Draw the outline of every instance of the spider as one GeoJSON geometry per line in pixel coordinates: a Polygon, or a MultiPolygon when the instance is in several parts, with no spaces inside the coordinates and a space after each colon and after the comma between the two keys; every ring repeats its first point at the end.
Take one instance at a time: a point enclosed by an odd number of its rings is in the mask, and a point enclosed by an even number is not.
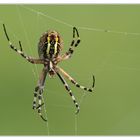
{"type": "Polygon", "coordinates": [[[78,46],[80,42],[80,39],[78,31],[76,27],[73,27],[73,38],[70,46],[68,50],[65,54],[61,55],[60,53],[62,49],[63,46],[62,39],[59,33],[53,30],[50,30],[42,34],[42,35],[40,38],[38,45],[38,50],[39,58],[34,58],[27,55],[23,52],[21,41],[19,41],[19,45],[20,49],[17,49],[11,42],[7,33],[6,28],[4,23],[3,26],[3,27],[5,35],[9,43],[10,48],[17,52],[19,54],[29,62],[33,64],[43,64],[44,66],[40,75],[37,86],[35,88],[34,92],[33,109],[36,109],[40,117],[45,121],[47,121],[48,120],[44,118],[42,114],[42,107],[44,103],[42,103],[42,96],[44,88],[45,81],[47,74],[51,77],[52,77],[55,75],[57,75],[63,84],[65,88],[68,92],[72,99],[77,109],[75,113],[77,114],[79,112],[80,108],[70,88],[67,83],[63,77],[63,76],[69,80],[70,80],[72,84],[73,84],[77,87],[87,91],[92,92],[95,84],[95,78],[93,74],[93,83],[91,88],[87,88],[78,84],[72,77],[61,68],[58,65],[58,63],[64,60],[69,59],[72,55],[74,51],[74,48],[78,46]]]}

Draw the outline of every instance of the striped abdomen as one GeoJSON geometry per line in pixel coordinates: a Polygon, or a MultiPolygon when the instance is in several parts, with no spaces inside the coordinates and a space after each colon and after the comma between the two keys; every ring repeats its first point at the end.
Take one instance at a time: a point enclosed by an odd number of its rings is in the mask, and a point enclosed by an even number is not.
{"type": "Polygon", "coordinates": [[[62,48],[62,39],[61,39],[59,34],[57,33],[59,32],[53,31],[47,31],[49,32],[45,32],[41,37],[38,45],[38,49],[39,57],[43,59],[47,58],[50,59],[55,58],[59,55],[62,48]]]}

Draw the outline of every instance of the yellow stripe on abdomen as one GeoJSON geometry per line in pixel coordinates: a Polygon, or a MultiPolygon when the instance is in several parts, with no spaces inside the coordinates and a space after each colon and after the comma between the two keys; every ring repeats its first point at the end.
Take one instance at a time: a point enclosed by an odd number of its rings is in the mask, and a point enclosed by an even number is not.
{"type": "Polygon", "coordinates": [[[57,52],[57,43],[56,41],[54,48],[55,46],[54,50],[54,54],[58,53],[57,52]]]}
{"type": "Polygon", "coordinates": [[[50,43],[48,43],[47,48],[47,54],[49,54],[50,50],[50,43]]]}

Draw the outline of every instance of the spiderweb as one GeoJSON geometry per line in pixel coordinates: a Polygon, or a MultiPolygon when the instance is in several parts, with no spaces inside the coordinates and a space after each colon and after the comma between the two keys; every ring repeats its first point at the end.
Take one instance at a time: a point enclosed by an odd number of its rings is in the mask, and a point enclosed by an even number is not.
{"type": "MultiPolygon", "coordinates": [[[[32,46],[30,40],[28,38],[27,32],[24,26],[24,21],[23,21],[20,9],[21,7],[26,9],[30,11],[30,12],[34,12],[36,15],[36,32],[38,33],[39,22],[39,18],[40,16],[44,16],[49,19],[51,20],[55,20],[54,21],[69,27],[71,28],[74,26],[67,23],[52,17],[45,14],[39,11],[36,11],[30,8],[28,8],[24,6],[17,6],[17,11],[19,18],[20,23],[23,29],[26,41],[27,41],[27,44],[28,46],[32,46]]],[[[32,66],[32,72],[34,76],[35,81],[37,81],[39,77],[39,71],[36,64],[35,63],[34,68],[32,66]]],[[[46,110],[46,105],[44,105],[44,108],[45,116],[47,119],[48,120],[46,124],[47,125],[47,129],[48,135],[50,135],[49,120],[49,119],[47,115],[48,114],[46,110]]],[[[77,115],[75,115],[74,126],[75,135],[77,135],[78,131],[78,120],[77,115]]],[[[86,95],[87,94],[83,92],[83,96],[82,94],[81,97],[79,101],[79,105],[81,105],[86,95]]],[[[29,47],[30,53],[33,57],[35,55],[32,50],[31,47],[29,47]]],[[[66,108],[64,107],[68,108],[64,105],[52,104],[58,107],[61,107],[66,108]]],[[[46,101],[46,99],[45,101],[43,96],[43,102],[45,103],[46,101]]],[[[52,93],[51,91],[47,90],[47,92],[51,92],[52,93]]],[[[81,29],[84,27],[80,27],[81,29]]]]}
{"type": "MultiPolygon", "coordinates": [[[[34,9],[27,6],[19,5],[17,7],[18,18],[20,23],[19,23],[22,27],[23,31],[27,44],[28,48],[30,52],[31,56],[35,56],[35,55],[32,50],[32,47],[30,46],[33,46],[28,37],[27,31],[24,25],[24,21],[25,22],[22,17],[21,10],[26,10],[27,13],[34,13],[36,16],[36,27],[35,32],[38,34],[40,34],[39,28],[40,26],[40,18],[44,18],[48,21],[51,20],[60,24],[70,29],[75,25],[73,25],[59,19],[60,18],[52,17],[52,16],[42,12],[39,10],[34,9]]],[[[77,24],[78,29],[83,30],[85,30],[93,32],[101,32],[113,34],[118,34],[128,36],[139,36],[140,34],[140,33],[134,32],[120,31],[105,29],[95,28],[91,27],[87,27],[79,26],[77,24]]],[[[47,130],[47,134],[50,135],[51,135],[50,125],[51,126],[49,119],[49,113],[46,108],[47,100],[46,102],[45,94],[47,91],[47,94],[54,94],[55,91],[50,90],[50,87],[49,90],[47,88],[43,95],[44,96],[43,100],[45,104],[44,107],[45,117],[46,115],[47,120],[48,120],[46,124],[47,130]]],[[[95,74],[98,70],[101,70],[105,65],[109,65],[107,63],[112,55],[115,53],[115,54],[124,55],[119,52],[115,51],[116,52],[113,52],[100,63],[99,67],[98,67],[95,69],[94,70],[95,74]]],[[[37,65],[31,65],[30,67],[35,80],[35,82],[36,84],[39,77],[39,69],[37,65]]],[[[76,115],[74,115],[74,132],[76,136],[78,133],[78,116],[76,115]]],[[[62,104],[52,103],[51,105],[56,107],[70,109],[73,107],[73,104],[70,106],[63,105],[63,102],[62,104]]],[[[129,67],[114,65],[117,69],[123,69],[140,71],[140,69],[129,67]]],[[[83,105],[82,104],[86,96],[88,96],[89,95],[84,92],[82,92],[82,95],[81,95],[79,100],[78,101],[79,105],[83,105]]],[[[15,38],[18,38],[17,35],[12,32],[15,38]]],[[[70,100],[69,96],[68,98],[64,97],[69,100],[70,100]]],[[[132,54],[127,54],[126,52],[126,55],[130,55],[132,54]]],[[[62,94],[58,96],[63,96],[62,94]]],[[[37,35],[36,39],[38,37],[37,35]]],[[[43,24],[42,26],[44,26],[43,24]]],[[[64,92],[66,92],[65,90],[64,92]]],[[[46,11],[47,13],[47,10],[46,11]]]]}

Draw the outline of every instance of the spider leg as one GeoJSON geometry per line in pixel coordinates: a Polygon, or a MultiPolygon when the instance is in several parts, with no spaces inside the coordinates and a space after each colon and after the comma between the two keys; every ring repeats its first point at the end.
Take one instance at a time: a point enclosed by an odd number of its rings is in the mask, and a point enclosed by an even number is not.
{"type": "Polygon", "coordinates": [[[10,48],[17,52],[19,54],[24,58],[31,63],[36,64],[44,64],[45,63],[43,59],[36,59],[26,55],[23,51],[21,43],[21,41],[19,41],[20,50],[17,49],[11,42],[7,33],[6,28],[4,23],[3,26],[3,27],[5,35],[9,43],[10,48]]]}
{"type": "Polygon", "coordinates": [[[65,60],[71,57],[74,51],[74,48],[78,46],[81,40],[80,39],[78,31],[76,27],[73,27],[73,39],[70,46],[69,50],[63,55],[62,54],[62,59],[60,60],[65,60]],[[77,40],[77,41],[76,42],[76,40],[77,40]]]}
{"type": "Polygon", "coordinates": [[[37,106],[39,116],[45,121],[47,121],[42,115],[41,111],[42,109],[42,105],[45,103],[42,103],[42,95],[44,90],[44,86],[42,87],[40,87],[38,98],[38,108],[37,106]]]}
{"type": "Polygon", "coordinates": [[[42,103],[42,96],[44,89],[44,85],[48,70],[47,71],[44,67],[43,69],[39,79],[38,84],[35,88],[34,95],[33,105],[33,109],[37,109],[38,111],[39,116],[45,121],[47,121],[42,115],[41,110],[44,103],[42,103]],[[38,105],[36,108],[37,102],[37,96],[38,98],[38,105]]]}
{"type": "Polygon", "coordinates": [[[66,89],[71,97],[77,109],[78,110],[74,113],[77,114],[78,114],[80,109],[79,105],[78,104],[75,99],[74,95],[73,95],[71,90],[66,82],[62,76],[57,72],[56,72],[58,76],[64,85],[66,89]]]}
{"type": "Polygon", "coordinates": [[[84,86],[80,85],[68,74],[61,68],[59,67],[57,67],[60,72],[68,79],[77,87],[87,91],[92,92],[95,84],[95,78],[93,74],[93,83],[91,88],[88,88],[84,86]]]}

